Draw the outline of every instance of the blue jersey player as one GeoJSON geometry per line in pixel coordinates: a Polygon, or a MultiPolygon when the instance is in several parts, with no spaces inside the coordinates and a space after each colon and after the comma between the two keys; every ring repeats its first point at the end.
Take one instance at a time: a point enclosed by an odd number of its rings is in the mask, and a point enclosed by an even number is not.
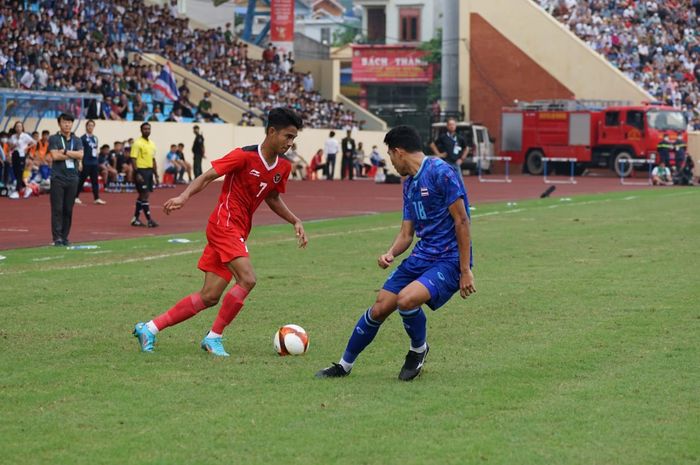
{"type": "Polygon", "coordinates": [[[411,245],[415,234],[419,240],[410,255],[388,277],[374,304],[359,318],[340,361],[316,373],[317,378],[345,377],[350,373],[357,357],[373,340],[383,322],[398,308],[411,343],[398,379],[410,381],[419,375],[429,350],[426,340],[426,316],[421,306],[425,304],[433,310],[443,306],[458,290],[463,299],[475,292],[472,264],[469,205],[465,189],[452,168],[441,159],[425,157],[420,138],[414,127],[398,126],[387,133],[384,139],[392,164],[400,175],[408,176],[403,185],[403,219],[400,232],[387,252],[378,258],[378,265],[384,270],[393,264],[395,258],[405,252],[411,245]]]}

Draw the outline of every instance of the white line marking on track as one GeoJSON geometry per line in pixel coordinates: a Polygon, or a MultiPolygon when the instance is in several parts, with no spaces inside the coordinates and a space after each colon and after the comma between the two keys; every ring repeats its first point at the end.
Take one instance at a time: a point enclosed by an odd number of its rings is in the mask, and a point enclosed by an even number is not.
{"type": "MultiPolygon", "coordinates": [[[[188,255],[202,252],[202,248],[194,249],[148,256],[143,257],[98,263],[89,263],[76,265],[60,266],[49,268],[42,268],[42,272],[50,271],[73,270],[105,266],[114,266],[124,264],[153,261],[178,256],[188,255]]],[[[383,230],[394,229],[399,229],[399,225],[370,228],[313,235],[311,239],[339,236],[383,230]]],[[[267,240],[252,240],[250,244],[262,244],[297,241],[296,237],[267,240]]],[[[0,275],[10,275],[23,274],[37,270],[19,270],[21,271],[0,272],[0,275]]]]}
{"type": "Polygon", "coordinates": [[[49,257],[33,258],[32,261],[36,262],[40,262],[58,259],[63,258],[66,256],[64,255],[58,255],[60,256],[49,257]]]}
{"type": "Polygon", "coordinates": [[[27,232],[31,231],[29,229],[11,228],[0,228],[0,232],[27,232]]]}

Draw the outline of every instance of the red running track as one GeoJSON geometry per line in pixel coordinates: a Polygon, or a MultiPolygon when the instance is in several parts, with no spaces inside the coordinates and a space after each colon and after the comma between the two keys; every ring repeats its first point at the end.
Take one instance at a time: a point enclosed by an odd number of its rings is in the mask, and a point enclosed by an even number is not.
{"type": "MultiPolygon", "coordinates": [[[[184,209],[165,217],[160,209],[164,201],[184,190],[184,186],[168,189],[159,189],[151,195],[151,207],[154,218],[160,223],[160,227],[152,229],[130,227],[129,222],[133,214],[136,193],[101,194],[107,205],[93,205],[91,193],[80,194],[84,204],[75,206],[70,240],[75,243],[153,235],[182,233],[204,230],[208,217],[217,203],[220,187],[215,184],[191,199],[184,209]]],[[[287,192],[283,197],[288,206],[303,220],[350,216],[381,212],[399,211],[402,206],[401,185],[376,184],[368,180],[330,181],[289,182],[287,192]]],[[[51,241],[49,195],[27,199],[15,200],[0,197],[0,250],[49,245],[51,241]]],[[[513,176],[513,183],[479,183],[476,177],[465,177],[470,202],[475,205],[488,202],[509,201],[537,198],[547,188],[540,177],[513,176]]],[[[640,187],[621,185],[616,177],[580,177],[576,185],[558,185],[553,197],[638,189],[640,187]]],[[[263,203],[254,218],[254,225],[281,223],[280,219],[263,203]]]]}

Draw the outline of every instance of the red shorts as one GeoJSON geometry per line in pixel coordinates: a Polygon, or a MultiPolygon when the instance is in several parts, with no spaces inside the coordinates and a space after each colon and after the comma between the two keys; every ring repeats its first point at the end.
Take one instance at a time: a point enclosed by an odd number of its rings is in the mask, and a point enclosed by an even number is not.
{"type": "Polygon", "coordinates": [[[240,230],[234,229],[224,229],[212,223],[208,223],[206,234],[208,243],[203,252],[198,263],[198,268],[205,272],[212,272],[229,282],[232,280],[232,274],[227,265],[236,258],[249,256],[248,250],[245,241],[245,235],[240,230]]]}

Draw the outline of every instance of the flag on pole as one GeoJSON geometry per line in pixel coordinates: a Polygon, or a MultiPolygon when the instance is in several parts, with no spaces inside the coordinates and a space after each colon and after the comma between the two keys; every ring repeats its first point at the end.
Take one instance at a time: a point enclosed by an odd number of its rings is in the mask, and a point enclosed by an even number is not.
{"type": "Polygon", "coordinates": [[[153,88],[158,90],[164,94],[169,100],[176,101],[179,97],[179,93],[174,75],[170,66],[169,62],[163,66],[160,74],[154,83],[153,88]]]}

